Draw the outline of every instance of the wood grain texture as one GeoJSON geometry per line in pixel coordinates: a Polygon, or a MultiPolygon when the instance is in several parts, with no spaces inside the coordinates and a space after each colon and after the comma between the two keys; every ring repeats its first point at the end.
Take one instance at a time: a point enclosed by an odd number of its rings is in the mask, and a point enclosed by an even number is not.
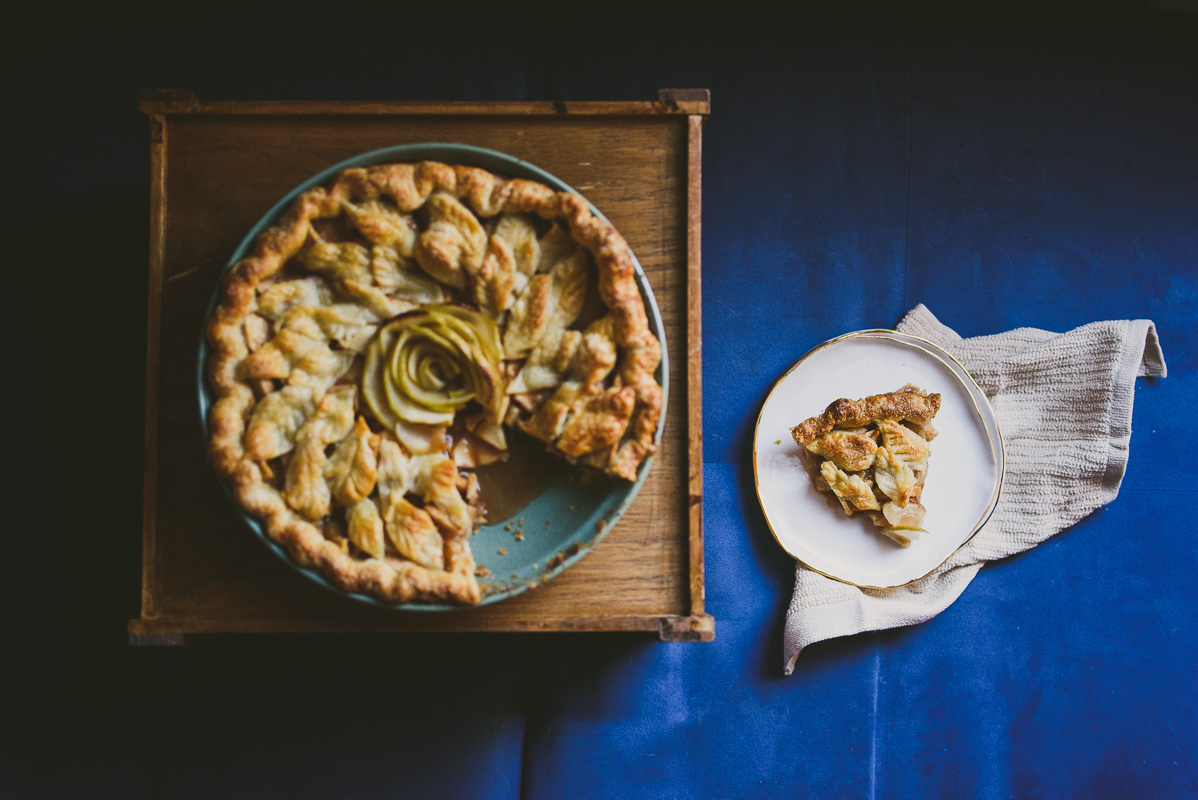
{"type": "Polygon", "coordinates": [[[690,460],[701,437],[700,403],[692,383],[688,315],[698,313],[690,288],[698,279],[698,239],[688,232],[696,183],[692,118],[679,115],[488,115],[286,114],[168,114],[162,144],[163,184],[153,206],[161,216],[161,255],[156,278],[152,252],[150,284],[151,318],[160,320],[156,337],[151,324],[149,351],[156,349],[156,398],[147,390],[146,562],[142,588],[150,595],[140,619],[130,623],[130,635],[178,633],[320,631],[645,630],[670,639],[711,639],[711,619],[702,615],[702,548],[692,545],[691,535],[701,536],[701,500],[692,503],[690,460]],[[342,598],[300,576],[261,545],[247,529],[206,462],[197,404],[196,357],[204,315],[218,275],[250,227],[289,190],[316,172],[357,153],[392,145],[427,141],[460,142],[496,149],[539,165],[586,194],[625,236],[645,269],[662,311],[671,363],[670,398],[661,450],[639,495],[621,521],[591,553],[551,582],[495,605],[447,614],[398,613],[342,598]],[[700,590],[695,588],[696,551],[700,590]],[[148,418],[158,415],[153,434],[148,418]]]}
{"type": "Polygon", "coordinates": [[[585,115],[608,116],[631,115],[705,115],[710,111],[709,91],[701,90],[661,90],[657,101],[532,101],[486,102],[456,101],[448,102],[404,101],[266,101],[238,102],[202,101],[190,90],[156,90],[144,93],[139,102],[139,108],[143,114],[251,115],[291,116],[296,115],[418,115],[435,116],[458,115],[486,116],[537,115],[585,115]]]}
{"type": "Polygon", "coordinates": [[[164,256],[166,212],[166,125],[163,116],[155,115],[149,118],[151,137],[150,238],[148,279],[144,449],[143,460],[143,568],[141,599],[141,613],[144,618],[156,614],[157,593],[155,587],[157,502],[158,405],[159,347],[161,322],[159,297],[161,293],[164,256]]]}
{"type": "MultiPolygon", "coordinates": [[[[687,249],[687,332],[688,428],[692,431],[702,431],[701,262],[701,177],[703,116],[691,116],[688,120],[687,249]]],[[[690,585],[692,613],[702,613],[705,608],[705,589],[703,543],[703,464],[702,437],[690,435],[688,445],[688,490],[690,545],[690,585]]]]}

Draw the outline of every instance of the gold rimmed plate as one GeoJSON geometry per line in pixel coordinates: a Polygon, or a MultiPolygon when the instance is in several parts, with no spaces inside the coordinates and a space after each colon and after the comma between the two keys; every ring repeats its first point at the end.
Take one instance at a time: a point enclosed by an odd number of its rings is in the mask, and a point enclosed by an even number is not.
{"type": "Polygon", "coordinates": [[[1005,468],[1005,453],[998,423],[988,399],[964,367],[939,346],[921,338],[889,330],[866,330],[847,334],[819,345],[797,361],[777,382],[764,402],[755,431],[753,460],[756,490],[769,528],[780,545],[802,564],[831,578],[866,588],[893,588],[918,580],[936,569],[985,525],[999,500],[1005,468]],[[896,390],[909,383],[942,396],[941,408],[933,422],[940,435],[933,441],[922,501],[927,510],[924,534],[905,549],[881,534],[865,515],[847,516],[830,495],[817,490],[806,472],[799,448],[789,430],[809,417],[820,414],[829,403],[841,397],[855,399],[896,390]]]}

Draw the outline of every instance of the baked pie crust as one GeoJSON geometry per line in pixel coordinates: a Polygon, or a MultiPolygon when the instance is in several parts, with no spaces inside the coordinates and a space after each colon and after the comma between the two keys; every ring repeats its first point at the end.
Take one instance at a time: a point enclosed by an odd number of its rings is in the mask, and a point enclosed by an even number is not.
{"type": "Polygon", "coordinates": [[[390,603],[445,601],[472,605],[482,598],[468,539],[484,515],[474,468],[503,459],[511,429],[534,437],[564,460],[631,482],[655,447],[664,394],[656,378],[662,347],[651,331],[625,239],[580,197],[529,180],[507,179],[478,168],[422,161],[346,169],[327,186],[306,190],[226,275],[206,332],[212,349],[206,370],[216,398],[210,413],[209,460],[230,483],[236,500],[299,565],[318,569],[342,590],[367,593],[390,603]]]}
{"type": "Polygon", "coordinates": [[[897,391],[856,400],[841,398],[830,404],[821,415],[810,418],[790,430],[794,439],[802,447],[812,479],[818,490],[831,493],[849,517],[861,511],[887,536],[905,549],[923,532],[924,508],[920,501],[928,469],[929,443],[938,434],[930,422],[940,408],[941,395],[926,393],[909,383],[897,391]]]}

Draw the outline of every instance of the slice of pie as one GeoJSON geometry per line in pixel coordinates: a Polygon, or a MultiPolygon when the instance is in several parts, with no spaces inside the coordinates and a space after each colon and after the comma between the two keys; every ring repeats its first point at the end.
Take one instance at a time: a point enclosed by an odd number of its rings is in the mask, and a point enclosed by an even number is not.
{"type": "Polygon", "coordinates": [[[250,256],[230,268],[206,330],[213,350],[206,369],[216,400],[210,414],[209,457],[240,503],[299,564],[319,569],[343,590],[369,593],[388,602],[479,602],[481,593],[468,539],[485,516],[475,468],[507,459],[509,436],[534,436],[554,455],[594,471],[631,482],[655,447],[664,394],[656,377],[662,346],[650,330],[628,245],[580,196],[526,180],[510,180],[476,168],[423,161],[347,169],[326,186],[303,192],[279,221],[256,239],[250,256]]]}
{"type": "Polygon", "coordinates": [[[926,510],[920,501],[928,469],[929,443],[938,434],[930,422],[940,408],[941,395],[926,393],[909,384],[894,392],[870,396],[860,400],[837,399],[820,414],[790,429],[794,440],[802,446],[808,469],[817,488],[834,496],[847,515],[863,512],[887,536],[905,549],[926,530],[922,527],[926,510]]]}

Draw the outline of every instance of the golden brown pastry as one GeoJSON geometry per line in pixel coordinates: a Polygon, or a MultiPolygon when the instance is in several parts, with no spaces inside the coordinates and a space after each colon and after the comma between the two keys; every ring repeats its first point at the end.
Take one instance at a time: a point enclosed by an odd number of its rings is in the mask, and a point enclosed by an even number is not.
{"type": "Polygon", "coordinates": [[[823,413],[807,420],[791,429],[792,436],[804,449],[817,489],[834,494],[847,515],[864,512],[882,532],[902,547],[906,547],[922,533],[925,510],[920,501],[928,469],[929,443],[937,434],[930,422],[940,408],[941,395],[926,393],[909,384],[895,392],[870,396],[860,400],[839,399],[830,404],[823,413]]]}
{"type": "Polygon", "coordinates": [[[437,601],[476,603],[482,598],[468,541],[483,515],[474,468],[506,458],[510,428],[541,440],[550,453],[630,482],[655,447],[664,394],[656,378],[662,346],[650,330],[628,246],[610,224],[592,214],[585,199],[535,182],[506,179],[472,167],[423,162],[347,169],[326,186],[307,190],[226,275],[206,332],[213,349],[206,371],[217,396],[210,415],[209,457],[240,503],[299,564],[318,568],[342,589],[370,593],[388,602],[437,601]]]}

